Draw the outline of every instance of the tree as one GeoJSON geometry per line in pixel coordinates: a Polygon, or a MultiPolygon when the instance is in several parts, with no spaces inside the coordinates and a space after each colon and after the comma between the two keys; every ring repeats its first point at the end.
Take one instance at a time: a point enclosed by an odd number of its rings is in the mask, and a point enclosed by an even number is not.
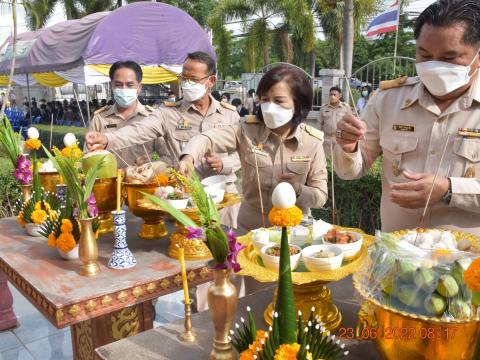
{"type": "MultiPolygon", "coordinates": [[[[11,3],[7,2],[6,4],[11,6],[13,26],[12,37],[13,35],[12,42],[12,55],[11,66],[9,76],[6,93],[5,94],[5,100],[1,107],[0,114],[0,118],[2,118],[4,113],[7,101],[10,99],[10,94],[13,78],[15,65],[16,55],[17,33],[17,19],[16,4],[16,0],[11,0],[11,3]]],[[[4,7],[5,3],[0,3],[0,6],[4,7]]]]}

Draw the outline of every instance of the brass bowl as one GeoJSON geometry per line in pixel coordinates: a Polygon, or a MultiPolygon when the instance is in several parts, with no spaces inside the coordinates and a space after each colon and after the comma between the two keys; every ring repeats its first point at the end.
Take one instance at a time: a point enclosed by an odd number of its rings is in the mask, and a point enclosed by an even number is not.
{"type": "Polygon", "coordinates": [[[114,228],[113,220],[110,212],[116,209],[116,204],[117,190],[116,183],[117,177],[111,177],[113,178],[97,179],[96,180],[93,187],[93,193],[95,197],[97,206],[99,210],[99,234],[113,232],[114,228]]]}
{"type": "Polygon", "coordinates": [[[126,192],[126,203],[132,213],[136,216],[142,218],[144,222],[141,227],[139,236],[145,239],[153,239],[166,236],[168,232],[165,226],[164,218],[167,214],[163,211],[158,209],[141,207],[139,202],[144,201],[145,197],[142,193],[143,192],[153,195],[158,187],[158,184],[143,184],[123,183],[123,187],[126,192]]]}
{"type": "Polygon", "coordinates": [[[381,303],[367,295],[358,282],[354,273],[353,284],[363,301],[362,307],[359,314],[356,337],[367,340],[373,340],[377,348],[386,360],[423,360],[427,359],[444,360],[473,360],[476,342],[480,332],[480,318],[461,321],[457,320],[447,321],[437,318],[418,315],[397,310],[381,303]]]}
{"type": "Polygon", "coordinates": [[[39,172],[40,181],[42,186],[47,192],[56,193],[56,185],[60,184],[60,174],[57,172],[42,172],[44,173],[39,172]]]}

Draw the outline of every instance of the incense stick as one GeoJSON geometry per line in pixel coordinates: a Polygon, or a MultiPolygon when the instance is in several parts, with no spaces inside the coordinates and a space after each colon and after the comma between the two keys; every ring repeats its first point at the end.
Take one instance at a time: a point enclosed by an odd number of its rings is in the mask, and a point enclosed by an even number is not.
{"type": "MultiPolygon", "coordinates": [[[[145,152],[148,160],[151,166],[152,170],[153,173],[153,164],[146,148],[144,142],[142,145],[145,152]]],[[[154,177],[156,181],[158,186],[162,186],[161,185],[156,175],[154,175],[154,177]]]]}
{"type": "Polygon", "coordinates": [[[51,117],[50,134],[49,149],[52,149],[52,144],[53,128],[53,120],[54,118],[53,113],[52,111],[51,117]]]}
{"type": "Polygon", "coordinates": [[[77,94],[74,88],[73,91],[73,92],[76,99],[78,108],[80,115],[81,118],[85,128],[87,127],[84,119],[82,111],[81,111],[79,99],[77,94]]]}
{"type": "Polygon", "coordinates": [[[265,228],[265,219],[264,210],[263,199],[261,189],[259,173],[258,167],[257,154],[255,150],[253,150],[254,154],[255,161],[255,165],[257,181],[258,189],[260,198],[260,202],[262,219],[263,228],[265,228]]]}
{"type": "Polygon", "coordinates": [[[170,153],[172,157],[172,161],[175,163],[176,161],[178,164],[178,160],[177,156],[176,156],[171,144],[170,145],[170,141],[166,138],[164,138],[165,142],[167,146],[168,150],[170,153]]]}
{"type": "Polygon", "coordinates": [[[126,162],[114,149],[108,149],[111,151],[122,161],[128,166],[126,167],[128,167],[132,166],[126,162]]]}

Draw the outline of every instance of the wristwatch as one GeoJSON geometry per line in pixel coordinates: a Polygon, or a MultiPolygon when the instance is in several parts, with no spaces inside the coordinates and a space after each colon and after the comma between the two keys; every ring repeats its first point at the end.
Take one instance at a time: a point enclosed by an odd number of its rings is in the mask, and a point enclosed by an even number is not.
{"type": "Polygon", "coordinates": [[[452,195],[452,187],[450,178],[448,178],[449,184],[449,186],[447,192],[443,195],[442,200],[445,204],[449,205],[451,201],[452,195]]]}

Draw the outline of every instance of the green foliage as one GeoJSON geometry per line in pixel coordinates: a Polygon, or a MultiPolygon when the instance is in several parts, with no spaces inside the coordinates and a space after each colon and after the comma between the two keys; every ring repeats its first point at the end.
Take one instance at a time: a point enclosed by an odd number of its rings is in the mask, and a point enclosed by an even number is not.
{"type": "Polygon", "coordinates": [[[14,167],[16,167],[17,159],[21,153],[22,145],[22,136],[14,131],[7,117],[4,114],[0,121],[0,144],[3,150],[7,155],[11,162],[14,167]]]}
{"type": "MultiPolygon", "coordinates": [[[[84,137],[87,129],[82,127],[64,126],[54,125],[52,133],[52,146],[58,147],[60,149],[64,148],[63,139],[66,133],[73,133],[76,137],[79,142],[78,146],[81,150],[84,145],[84,137]]],[[[50,147],[50,125],[45,124],[35,125],[38,130],[40,134],[40,139],[44,145],[48,148],[50,147]]],[[[39,155],[42,156],[42,154],[39,155]]]]}
{"type": "Polygon", "coordinates": [[[15,204],[20,201],[22,197],[21,192],[18,186],[18,182],[12,174],[14,168],[9,158],[4,157],[0,157],[0,187],[2,190],[0,193],[0,218],[12,216],[16,215],[15,210],[15,204]]]}
{"type": "MultiPolygon", "coordinates": [[[[360,179],[351,181],[341,180],[336,174],[334,179],[335,185],[335,199],[337,212],[336,216],[337,222],[340,226],[360,228],[369,234],[374,234],[376,229],[381,229],[380,212],[381,184],[381,160],[377,160],[374,165],[373,170],[360,179]]],[[[329,173],[328,179],[329,181],[329,198],[323,209],[312,209],[312,214],[316,219],[320,218],[328,222],[332,222],[331,181],[331,166],[329,161],[327,168],[329,173]]]]}

